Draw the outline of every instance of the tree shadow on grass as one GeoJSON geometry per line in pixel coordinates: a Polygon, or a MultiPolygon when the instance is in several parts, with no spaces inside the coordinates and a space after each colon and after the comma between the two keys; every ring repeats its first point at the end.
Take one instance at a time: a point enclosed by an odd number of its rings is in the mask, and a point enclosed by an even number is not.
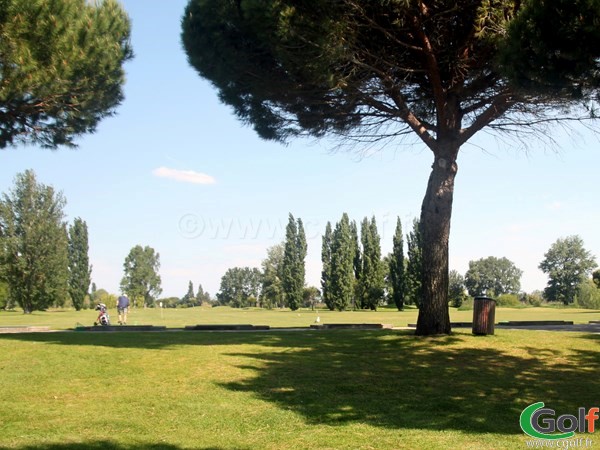
{"type": "MultiPolygon", "coordinates": [[[[210,332],[194,331],[160,332],[64,332],[38,333],[20,333],[0,334],[0,344],[4,342],[17,341],[73,346],[94,346],[121,349],[131,348],[138,349],[160,349],[185,345],[235,345],[250,344],[276,347],[280,346],[311,347],[316,345],[325,347],[336,346],[336,342],[331,340],[328,335],[340,333],[348,337],[363,334],[384,335],[389,332],[381,330],[375,331],[338,330],[334,331],[310,330],[304,331],[287,331],[283,330],[262,332],[244,332],[232,331],[210,332]]],[[[437,345],[445,345],[452,342],[452,337],[438,338],[433,341],[437,345]]],[[[413,335],[412,330],[404,333],[413,335]]]]}
{"type": "MultiPolygon", "coordinates": [[[[357,423],[394,429],[453,430],[470,433],[522,434],[518,424],[519,415],[526,406],[541,400],[560,414],[575,414],[578,407],[598,406],[594,393],[600,392],[600,359],[596,351],[575,346],[569,351],[554,349],[557,339],[546,339],[539,333],[518,332],[530,338],[506,342],[495,336],[478,337],[462,334],[433,338],[416,338],[410,331],[338,331],[238,333],[113,333],[104,335],[81,333],[44,333],[0,336],[0,343],[19,341],[66,345],[108,346],[118,348],[168,349],[172,346],[193,345],[229,345],[238,347],[226,354],[236,358],[245,378],[220,385],[230,390],[249,393],[284,410],[290,410],[302,416],[309,424],[334,426],[357,423]]],[[[597,341],[600,336],[586,333],[578,338],[597,341]]],[[[63,447],[69,450],[79,447],[63,447]]]]}
{"type": "Polygon", "coordinates": [[[183,345],[238,345],[242,343],[254,343],[264,345],[277,344],[279,333],[249,332],[207,332],[179,331],[177,332],[61,332],[39,333],[18,333],[0,334],[0,343],[14,341],[32,342],[73,346],[94,346],[121,349],[131,348],[138,349],[160,349],[183,345]]]}
{"type": "MultiPolygon", "coordinates": [[[[149,443],[139,444],[131,444],[127,445],[105,440],[101,441],[88,441],[77,443],[46,443],[35,445],[29,445],[17,447],[20,450],[182,450],[183,448],[178,446],[164,443],[158,444],[149,443]]],[[[226,450],[226,447],[213,446],[198,448],[198,450],[226,450]]],[[[0,447],[0,450],[8,450],[9,447],[0,447]]],[[[15,447],[10,447],[13,450],[15,447]]]]}
{"type": "Polygon", "coordinates": [[[326,337],[330,344],[262,353],[234,354],[257,362],[242,368],[254,370],[254,376],[241,382],[222,383],[224,387],[236,391],[251,392],[259,398],[300,414],[311,424],[339,425],[358,423],[396,429],[454,430],[472,433],[522,434],[518,423],[520,414],[525,407],[538,401],[543,401],[559,413],[575,413],[579,406],[589,405],[594,392],[600,392],[599,361],[598,352],[578,350],[561,355],[553,349],[538,343],[536,350],[522,348],[517,352],[497,350],[491,345],[478,346],[477,339],[494,339],[494,337],[478,338],[469,336],[427,339],[406,335],[389,335],[382,339],[376,335],[363,333],[346,340],[343,334],[330,333],[326,337]]]}

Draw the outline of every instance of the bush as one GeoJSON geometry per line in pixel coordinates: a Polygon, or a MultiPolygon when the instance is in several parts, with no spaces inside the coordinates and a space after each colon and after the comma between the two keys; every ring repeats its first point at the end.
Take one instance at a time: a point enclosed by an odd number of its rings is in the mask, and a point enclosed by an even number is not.
{"type": "Polygon", "coordinates": [[[517,294],[502,294],[495,299],[498,307],[521,307],[522,305],[517,294]]]}
{"type": "Polygon", "coordinates": [[[544,301],[542,296],[539,291],[535,291],[530,294],[524,293],[523,293],[520,298],[521,303],[525,305],[529,305],[535,307],[541,307],[543,302],[544,301]]]}
{"type": "Polygon", "coordinates": [[[579,307],[587,309],[600,309],[600,289],[597,288],[595,283],[591,280],[586,280],[581,283],[578,289],[575,302],[579,307]]]}

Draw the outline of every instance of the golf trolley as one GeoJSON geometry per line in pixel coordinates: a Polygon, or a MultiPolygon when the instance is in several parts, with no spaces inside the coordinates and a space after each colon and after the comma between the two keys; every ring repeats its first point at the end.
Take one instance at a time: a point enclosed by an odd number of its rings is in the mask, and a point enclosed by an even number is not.
{"type": "Polygon", "coordinates": [[[101,325],[102,326],[109,326],[110,324],[110,320],[106,305],[102,303],[100,303],[96,306],[95,310],[99,311],[99,314],[94,325],[95,326],[101,325]]]}

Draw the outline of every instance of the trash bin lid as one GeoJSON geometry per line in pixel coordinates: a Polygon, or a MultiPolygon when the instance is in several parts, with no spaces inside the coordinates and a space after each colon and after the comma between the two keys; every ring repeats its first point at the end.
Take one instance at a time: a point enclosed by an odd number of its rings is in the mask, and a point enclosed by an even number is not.
{"type": "Polygon", "coordinates": [[[473,299],[476,301],[484,301],[484,300],[496,302],[496,300],[492,298],[485,296],[477,296],[473,299]]]}

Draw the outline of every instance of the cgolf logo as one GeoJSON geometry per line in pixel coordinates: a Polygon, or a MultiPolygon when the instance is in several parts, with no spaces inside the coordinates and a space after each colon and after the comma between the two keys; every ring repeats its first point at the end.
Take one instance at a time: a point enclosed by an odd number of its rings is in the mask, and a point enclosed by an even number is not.
{"type": "Polygon", "coordinates": [[[553,409],[545,408],[544,402],[539,402],[531,405],[524,409],[520,416],[520,427],[527,435],[538,439],[553,440],[568,439],[574,436],[576,431],[582,433],[586,432],[590,433],[594,433],[595,429],[595,424],[599,417],[600,408],[594,406],[588,410],[582,407],[578,408],[577,416],[569,414],[562,415],[555,419],[556,413],[553,409]]]}

